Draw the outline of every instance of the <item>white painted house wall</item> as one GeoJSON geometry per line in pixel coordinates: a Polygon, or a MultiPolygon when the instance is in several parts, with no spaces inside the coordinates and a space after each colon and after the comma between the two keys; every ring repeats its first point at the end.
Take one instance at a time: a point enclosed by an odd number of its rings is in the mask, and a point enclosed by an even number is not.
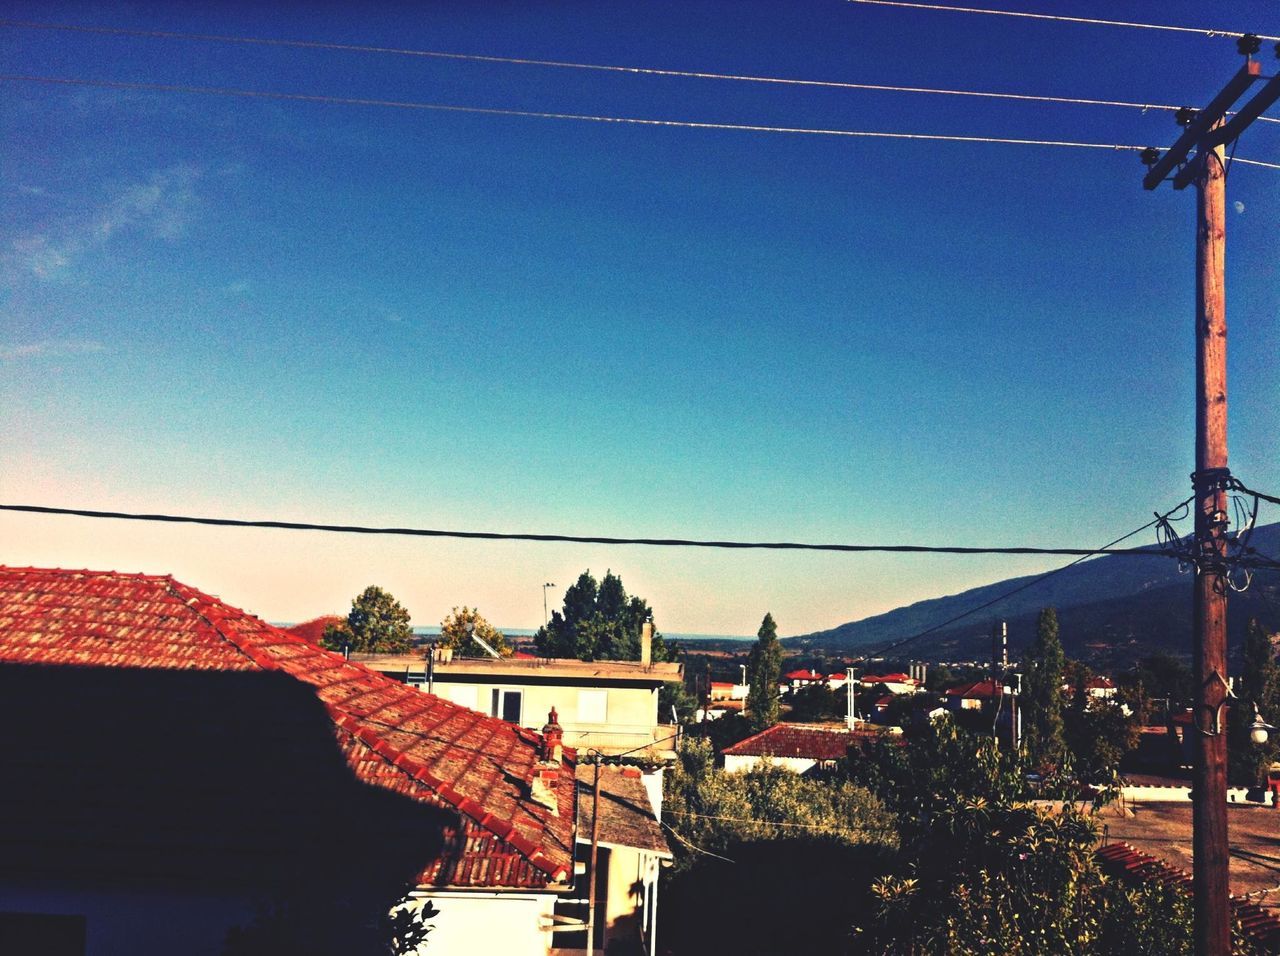
{"type": "Polygon", "coordinates": [[[410,905],[420,906],[428,898],[440,913],[428,922],[433,927],[420,951],[423,956],[480,956],[484,954],[501,954],[505,956],[549,956],[552,934],[549,929],[556,896],[549,893],[544,894],[451,892],[434,890],[427,893],[414,893],[410,905]]]}

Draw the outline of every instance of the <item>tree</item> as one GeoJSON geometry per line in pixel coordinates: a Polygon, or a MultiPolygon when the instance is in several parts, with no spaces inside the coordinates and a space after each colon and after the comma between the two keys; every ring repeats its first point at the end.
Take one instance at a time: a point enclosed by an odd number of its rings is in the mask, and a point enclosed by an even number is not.
{"type": "Polygon", "coordinates": [[[1271,763],[1280,756],[1280,735],[1272,734],[1267,743],[1258,746],[1250,738],[1249,727],[1254,721],[1255,709],[1266,723],[1280,724],[1280,669],[1269,637],[1255,618],[1247,626],[1243,654],[1243,680],[1237,683],[1237,699],[1230,709],[1228,755],[1230,776],[1236,785],[1252,787],[1260,785],[1271,763]]]}
{"type": "MultiPolygon", "coordinates": [[[[639,660],[642,628],[645,622],[652,620],[652,609],[643,598],[628,595],[619,576],[609,571],[599,583],[588,570],[566,591],[562,610],[553,611],[549,622],[534,635],[535,645],[542,656],[556,658],[576,658],[582,660],[639,660]]],[[[668,650],[661,635],[655,630],[651,647],[651,658],[655,663],[669,659],[668,650]]]]}
{"type": "Polygon", "coordinates": [[[750,653],[747,666],[749,688],[745,711],[755,731],[763,730],[777,722],[779,714],[779,695],[778,686],[781,674],[782,649],[777,639],[776,624],[770,612],[765,614],[757,635],[757,640],[750,653]]]}
{"type": "Polygon", "coordinates": [[[789,697],[791,708],[785,719],[796,722],[821,722],[842,718],[847,708],[847,694],[820,684],[815,684],[800,688],[789,697]]]}
{"type": "Polygon", "coordinates": [[[1123,757],[1137,746],[1140,736],[1140,716],[1138,707],[1126,706],[1119,697],[1099,698],[1089,694],[1088,684],[1094,675],[1084,663],[1070,661],[1066,665],[1064,674],[1073,691],[1063,713],[1064,739],[1073,760],[1073,768],[1079,777],[1092,782],[1103,782],[1113,778],[1123,757]]]}
{"type": "Polygon", "coordinates": [[[340,651],[345,643],[352,651],[380,653],[405,653],[412,647],[412,631],[409,624],[409,613],[391,594],[379,587],[371,585],[355,598],[344,625],[332,625],[326,629],[322,642],[328,648],[340,651]]]}
{"type": "Polygon", "coordinates": [[[1040,612],[1035,640],[1023,657],[1024,673],[1023,691],[1019,700],[1023,713],[1025,742],[1032,764],[1039,767],[1057,766],[1065,750],[1062,711],[1062,691],[1065,657],[1060,640],[1056,610],[1050,606],[1040,612]]]}
{"type": "Polygon", "coordinates": [[[488,657],[488,652],[474,639],[479,638],[504,657],[511,656],[512,650],[503,633],[492,626],[476,609],[464,606],[460,609],[455,606],[442,622],[440,642],[444,647],[451,649],[460,656],[475,657],[488,657]]]}

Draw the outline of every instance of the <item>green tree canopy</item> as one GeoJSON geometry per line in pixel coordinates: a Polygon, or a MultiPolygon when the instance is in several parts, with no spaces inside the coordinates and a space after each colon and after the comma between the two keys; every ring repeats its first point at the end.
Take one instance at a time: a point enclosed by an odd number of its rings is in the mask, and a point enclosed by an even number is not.
{"type": "Polygon", "coordinates": [[[394,653],[408,652],[412,645],[412,631],[409,624],[409,613],[390,593],[379,587],[371,585],[355,598],[344,625],[331,625],[326,630],[321,642],[329,649],[340,650],[345,645],[355,652],[394,653]]]}
{"type": "Polygon", "coordinates": [[[1036,639],[1023,656],[1024,677],[1022,693],[1019,702],[1023,710],[1024,738],[1028,754],[1033,764],[1040,767],[1057,766],[1065,750],[1062,710],[1062,689],[1065,665],[1065,657],[1060,640],[1056,610],[1050,607],[1042,610],[1038,618],[1036,639]]]}
{"type": "MultiPolygon", "coordinates": [[[[613,660],[632,661],[640,659],[641,630],[645,622],[652,619],[652,610],[647,602],[638,596],[628,595],[619,576],[609,571],[599,583],[587,570],[566,590],[562,609],[553,612],[549,623],[535,634],[535,645],[542,656],[586,660],[613,660]]],[[[661,635],[655,630],[651,651],[653,662],[668,660],[668,649],[661,635]]]]}
{"type": "Polygon", "coordinates": [[[1255,710],[1269,724],[1280,725],[1280,668],[1276,661],[1276,653],[1269,637],[1255,618],[1248,623],[1243,651],[1243,675],[1236,685],[1237,698],[1230,710],[1228,750],[1229,773],[1236,786],[1255,786],[1260,784],[1272,762],[1280,756],[1280,734],[1273,733],[1265,744],[1259,745],[1251,742],[1249,728],[1255,718],[1255,710]]]}
{"type": "Polygon", "coordinates": [[[459,656],[488,657],[488,652],[473,638],[478,637],[504,657],[511,656],[512,650],[503,633],[491,625],[476,609],[463,606],[462,608],[454,607],[442,622],[440,642],[445,647],[453,649],[459,656]]]}
{"type": "Polygon", "coordinates": [[[782,649],[777,637],[777,628],[771,613],[766,613],[758,631],[757,640],[750,653],[747,666],[747,673],[749,688],[745,708],[746,715],[756,731],[764,730],[778,721],[780,707],[778,686],[781,674],[782,649]]]}

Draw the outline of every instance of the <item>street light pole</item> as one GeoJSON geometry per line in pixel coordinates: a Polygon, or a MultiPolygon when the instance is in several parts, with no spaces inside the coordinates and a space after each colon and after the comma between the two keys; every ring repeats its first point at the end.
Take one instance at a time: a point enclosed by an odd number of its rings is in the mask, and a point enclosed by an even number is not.
{"type": "Polygon", "coordinates": [[[542,585],[544,605],[544,627],[549,626],[549,619],[547,601],[547,589],[557,586],[553,583],[548,582],[542,585]]]}

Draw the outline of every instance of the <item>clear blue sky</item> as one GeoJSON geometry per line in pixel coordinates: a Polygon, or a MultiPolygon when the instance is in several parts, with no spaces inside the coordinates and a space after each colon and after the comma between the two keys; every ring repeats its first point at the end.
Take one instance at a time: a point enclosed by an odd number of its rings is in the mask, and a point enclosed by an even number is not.
{"type": "MultiPolygon", "coordinates": [[[[99,508],[513,531],[941,544],[1098,546],[1186,496],[1192,464],[1194,193],[1144,192],[1133,152],[893,141],[635,126],[11,83],[1,83],[0,501],[99,508]]],[[[44,3],[7,3],[8,17],[59,23],[293,39],[741,74],[1202,105],[1240,64],[1230,39],[831,3],[657,2],[408,5],[390,11],[340,4],[44,3]]],[[[343,610],[366,583],[387,585],[425,626],[464,602],[511,628],[541,623],[543,584],[611,568],[651,601],[663,630],[752,634],[767,609],[789,635],[1054,564],[1051,560],[691,553],[631,548],[356,540],[318,535],[180,529],[0,515],[0,562],[169,572],[272,620],[343,610]]],[[[0,28],[4,72],[645,118],[1168,145],[1178,132],[1168,113],[631,75],[357,53],[0,28]]],[[[1231,173],[1228,284],[1232,468],[1251,485],[1280,488],[1280,172],[1238,165],[1231,173]]],[[[1015,9],[1280,33],[1271,3],[992,2],[1015,9]]],[[[1280,125],[1256,123],[1239,145],[1240,157],[1280,161],[1280,125]]]]}

